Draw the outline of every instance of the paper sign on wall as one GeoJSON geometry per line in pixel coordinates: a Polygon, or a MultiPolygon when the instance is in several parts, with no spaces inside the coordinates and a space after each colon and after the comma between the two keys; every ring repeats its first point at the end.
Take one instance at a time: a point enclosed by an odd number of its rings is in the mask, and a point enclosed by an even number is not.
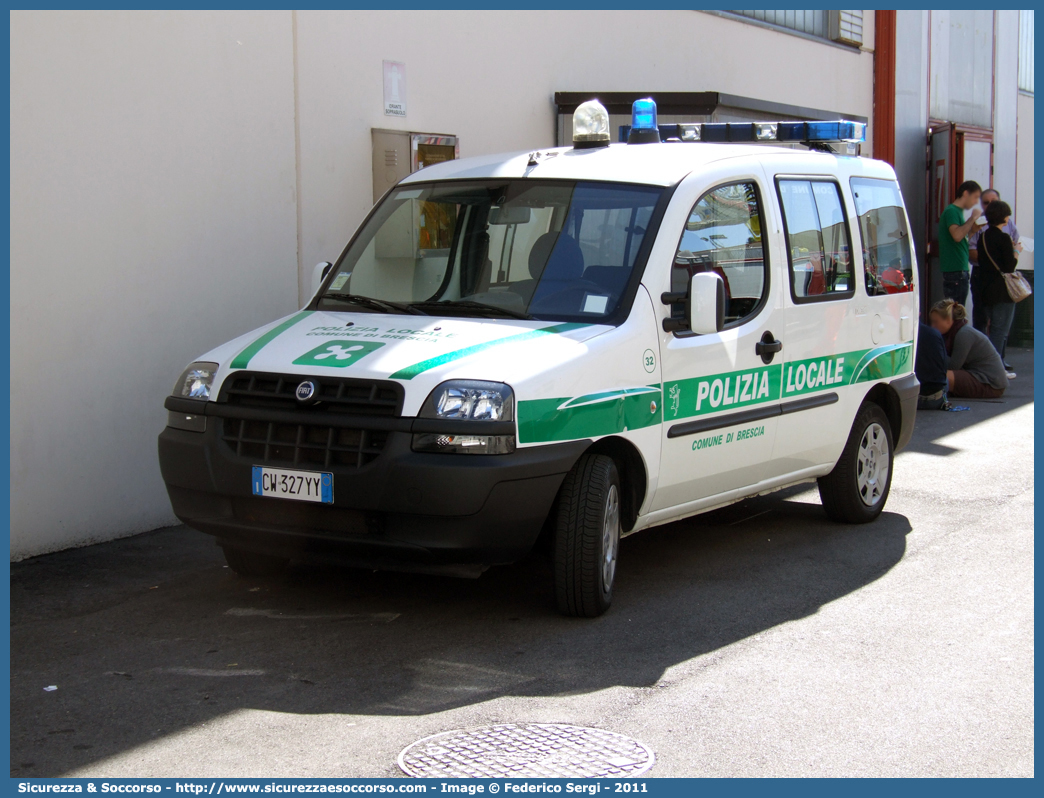
{"type": "Polygon", "coordinates": [[[384,109],[385,115],[406,117],[406,87],[405,64],[400,62],[383,61],[384,109]]]}

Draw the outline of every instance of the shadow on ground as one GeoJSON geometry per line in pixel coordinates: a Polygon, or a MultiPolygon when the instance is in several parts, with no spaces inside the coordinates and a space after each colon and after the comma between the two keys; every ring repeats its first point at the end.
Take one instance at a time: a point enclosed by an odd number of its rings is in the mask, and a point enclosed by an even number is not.
{"type": "MultiPolygon", "coordinates": [[[[873,526],[853,527],[829,523],[818,503],[794,501],[802,485],[626,539],[622,542],[616,601],[607,615],[595,620],[566,619],[555,615],[548,562],[536,555],[514,566],[493,568],[477,580],[298,566],[277,579],[240,579],[230,572],[210,538],[180,526],[12,565],[11,762],[15,776],[54,776],[239,709],[251,708],[293,713],[415,715],[464,706],[505,695],[552,696],[623,686],[653,688],[669,667],[800,617],[881,577],[903,557],[910,525],[904,516],[886,512],[873,526]]],[[[1028,373],[1005,405],[975,403],[968,413],[920,413],[912,449],[930,452],[946,434],[1030,401],[1031,357],[1018,352],[1016,366],[1028,373]]]]}
{"type": "Polygon", "coordinates": [[[237,709],[252,708],[294,713],[423,714],[510,695],[553,695],[592,691],[619,685],[653,687],[668,667],[801,616],[882,576],[902,558],[909,524],[902,516],[887,514],[871,528],[841,527],[827,521],[819,505],[789,501],[777,496],[747,501],[694,522],[679,523],[623,541],[616,601],[610,613],[596,620],[566,619],[554,614],[550,570],[542,556],[489,571],[477,580],[298,566],[282,577],[260,580],[235,577],[210,539],[183,526],[15,565],[12,580],[12,775],[55,775],[237,709]]]}

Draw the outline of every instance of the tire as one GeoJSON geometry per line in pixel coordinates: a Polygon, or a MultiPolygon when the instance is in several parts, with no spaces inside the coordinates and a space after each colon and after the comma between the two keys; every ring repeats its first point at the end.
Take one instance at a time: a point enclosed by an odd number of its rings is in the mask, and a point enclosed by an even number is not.
{"type": "Polygon", "coordinates": [[[556,501],[553,556],[555,590],[558,609],[564,615],[578,617],[596,617],[604,613],[611,605],[621,529],[620,522],[621,496],[619,475],[613,459],[604,455],[583,455],[565,477],[556,501]]]}
{"type": "Polygon", "coordinates": [[[277,574],[284,570],[288,563],[288,558],[274,556],[232,547],[222,547],[226,561],[229,567],[240,576],[252,577],[269,576],[277,574]]]}
{"type": "Polygon", "coordinates": [[[881,513],[888,499],[894,463],[892,434],[887,416],[879,405],[865,401],[858,413],[842,454],[832,472],[817,481],[823,506],[829,518],[842,523],[867,523],[876,519],[881,513]]]}

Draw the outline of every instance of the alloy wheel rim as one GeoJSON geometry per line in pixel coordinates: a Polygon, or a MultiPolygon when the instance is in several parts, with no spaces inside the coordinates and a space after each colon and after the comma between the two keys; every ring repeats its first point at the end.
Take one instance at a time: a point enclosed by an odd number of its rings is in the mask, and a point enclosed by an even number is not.
{"type": "Polygon", "coordinates": [[[886,433],[881,425],[875,422],[867,427],[860,440],[857,459],[857,488],[862,502],[869,507],[876,506],[880,501],[888,484],[889,466],[889,447],[886,433]]]}
{"type": "Polygon", "coordinates": [[[620,507],[618,490],[616,485],[612,485],[607,496],[604,517],[603,531],[602,566],[603,590],[607,592],[611,589],[615,573],[620,526],[620,507]]]}

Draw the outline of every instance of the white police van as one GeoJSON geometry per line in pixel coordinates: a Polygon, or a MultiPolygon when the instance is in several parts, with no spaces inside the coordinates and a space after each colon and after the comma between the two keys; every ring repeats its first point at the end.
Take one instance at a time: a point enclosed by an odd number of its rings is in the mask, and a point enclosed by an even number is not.
{"type": "Polygon", "coordinates": [[[841,522],[872,522],[887,503],[894,455],[912,435],[918,386],[913,370],[917,315],[916,266],[907,216],[893,170],[885,163],[833,152],[863,138],[864,125],[848,122],[657,125],[653,101],[638,101],[626,143],[609,146],[608,114],[595,100],[575,111],[574,146],[436,164],[404,179],[378,203],[335,263],[316,266],[315,295],[303,310],[218,347],[190,365],[165,403],[170,419],[158,442],[161,467],[174,511],[187,525],[217,537],[231,567],[241,574],[272,573],[291,559],[334,559],[366,566],[471,573],[525,556],[543,532],[550,536],[558,607],[568,615],[596,616],[610,606],[620,537],[801,481],[817,479],[826,515],[841,522]]]}

